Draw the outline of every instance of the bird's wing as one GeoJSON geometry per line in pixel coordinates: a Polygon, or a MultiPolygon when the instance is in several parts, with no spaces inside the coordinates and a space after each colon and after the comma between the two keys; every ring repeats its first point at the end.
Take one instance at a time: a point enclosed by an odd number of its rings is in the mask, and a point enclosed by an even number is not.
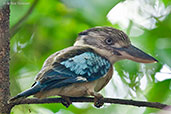
{"type": "MultiPolygon", "coordinates": [[[[42,90],[47,90],[60,87],[69,85],[74,83],[87,82],[96,80],[102,77],[107,73],[109,69],[111,64],[110,63],[107,59],[94,52],[90,51],[86,51],[86,52],[79,53],[75,54],[76,53],[70,53],[70,57],[60,60],[62,61],[57,61],[52,64],[50,69],[43,73],[42,78],[39,80],[38,81],[42,86],[43,87],[42,90]]],[[[76,52],[78,52],[77,50],[76,52]]]]}

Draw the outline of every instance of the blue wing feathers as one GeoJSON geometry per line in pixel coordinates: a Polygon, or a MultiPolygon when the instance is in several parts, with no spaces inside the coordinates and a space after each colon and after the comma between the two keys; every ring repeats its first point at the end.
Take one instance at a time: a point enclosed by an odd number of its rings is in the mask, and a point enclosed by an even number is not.
{"type": "Polygon", "coordinates": [[[46,72],[43,77],[45,78],[40,81],[44,88],[43,90],[46,90],[54,88],[58,88],[64,86],[66,86],[70,84],[84,82],[89,81],[93,81],[102,77],[107,73],[109,69],[111,64],[110,63],[108,60],[102,57],[95,53],[91,52],[84,52],[84,53],[77,55],[68,59],[64,60],[59,63],[55,63],[53,64],[53,68],[46,72]],[[87,80],[78,80],[77,77],[80,76],[87,80]]]}
{"type": "Polygon", "coordinates": [[[101,74],[101,75],[105,75],[104,74],[106,70],[104,69],[107,69],[107,71],[110,67],[110,62],[104,58],[103,58],[100,56],[92,52],[85,52],[85,53],[75,56],[67,60],[61,62],[60,64],[65,66],[65,67],[70,69],[70,70],[74,72],[78,75],[83,75],[88,74],[88,76],[91,76],[91,74],[99,72],[101,70],[105,70],[104,71],[104,72],[102,71],[101,74]],[[107,67],[103,69],[102,69],[104,65],[105,66],[107,67]],[[87,69],[89,70],[86,70],[87,69]]]}
{"type": "Polygon", "coordinates": [[[71,84],[81,82],[85,82],[82,80],[78,80],[75,78],[68,78],[68,79],[61,81],[58,82],[58,83],[54,81],[53,83],[49,83],[45,88],[42,89],[45,90],[49,90],[55,88],[61,88],[59,87],[67,86],[71,84]]]}
{"type": "Polygon", "coordinates": [[[62,65],[58,63],[57,63],[53,65],[53,69],[55,73],[60,73],[58,74],[66,76],[71,77],[75,77],[75,73],[73,72],[69,69],[62,65]]]}

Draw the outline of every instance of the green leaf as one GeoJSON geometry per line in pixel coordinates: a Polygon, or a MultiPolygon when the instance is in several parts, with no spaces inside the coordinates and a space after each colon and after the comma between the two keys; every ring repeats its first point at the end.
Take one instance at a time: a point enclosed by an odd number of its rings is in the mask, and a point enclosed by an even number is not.
{"type": "Polygon", "coordinates": [[[170,5],[171,5],[171,1],[169,0],[162,0],[164,4],[166,7],[170,5]]]}
{"type": "MultiPolygon", "coordinates": [[[[151,102],[158,102],[163,103],[168,99],[170,99],[171,95],[170,97],[171,92],[170,87],[171,83],[171,79],[166,80],[161,82],[154,83],[153,85],[150,85],[148,86],[149,90],[146,95],[147,100],[151,102]]],[[[155,109],[147,108],[145,112],[143,113],[146,114],[153,113],[159,111],[159,109],[155,109]]]]}
{"type": "Polygon", "coordinates": [[[107,14],[110,10],[111,9],[118,3],[124,0],[110,0],[106,1],[104,0],[62,0],[64,4],[65,4],[69,7],[74,8],[79,14],[80,12],[80,15],[88,21],[92,23],[94,25],[100,25],[107,24],[107,20],[106,16],[107,14]]]}
{"type": "Polygon", "coordinates": [[[171,93],[170,87],[171,83],[171,79],[167,79],[169,80],[165,80],[161,82],[154,83],[151,87],[152,88],[148,87],[150,88],[146,95],[147,100],[153,102],[164,102],[168,97],[171,93]]]}

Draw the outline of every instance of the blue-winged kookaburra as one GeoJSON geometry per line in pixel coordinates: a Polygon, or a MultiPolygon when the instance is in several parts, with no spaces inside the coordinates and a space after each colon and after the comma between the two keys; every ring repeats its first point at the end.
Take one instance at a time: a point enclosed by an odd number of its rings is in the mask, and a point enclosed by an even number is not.
{"type": "Polygon", "coordinates": [[[62,103],[68,106],[71,104],[69,97],[77,97],[90,96],[94,96],[95,100],[95,106],[101,106],[99,99],[103,98],[101,94],[97,93],[103,88],[104,88],[112,77],[113,73],[113,64],[118,61],[123,59],[127,59],[143,63],[152,63],[157,62],[157,60],[132,45],[127,35],[123,32],[119,30],[115,29],[111,27],[96,27],[84,31],[79,34],[73,46],[67,48],[57,52],[48,57],[43,66],[41,70],[37,75],[35,83],[33,84],[31,88],[19,94],[11,99],[10,98],[10,102],[19,98],[24,98],[33,95],[38,98],[43,98],[56,95],[60,96],[64,99],[65,103],[62,103]]]}

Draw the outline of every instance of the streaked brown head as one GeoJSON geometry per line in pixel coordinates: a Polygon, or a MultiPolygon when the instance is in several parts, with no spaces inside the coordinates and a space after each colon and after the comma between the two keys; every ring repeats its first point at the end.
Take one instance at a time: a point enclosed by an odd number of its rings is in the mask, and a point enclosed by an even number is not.
{"type": "Polygon", "coordinates": [[[125,59],[129,59],[137,62],[146,63],[152,63],[157,62],[157,60],[151,56],[149,55],[137,48],[132,45],[127,35],[123,32],[117,29],[115,29],[111,27],[96,27],[84,31],[80,33],[74,45],[75,46],[84,46],[93,48],[96,51],[107,58],[113,63],[119,60],[125,59]]]}

